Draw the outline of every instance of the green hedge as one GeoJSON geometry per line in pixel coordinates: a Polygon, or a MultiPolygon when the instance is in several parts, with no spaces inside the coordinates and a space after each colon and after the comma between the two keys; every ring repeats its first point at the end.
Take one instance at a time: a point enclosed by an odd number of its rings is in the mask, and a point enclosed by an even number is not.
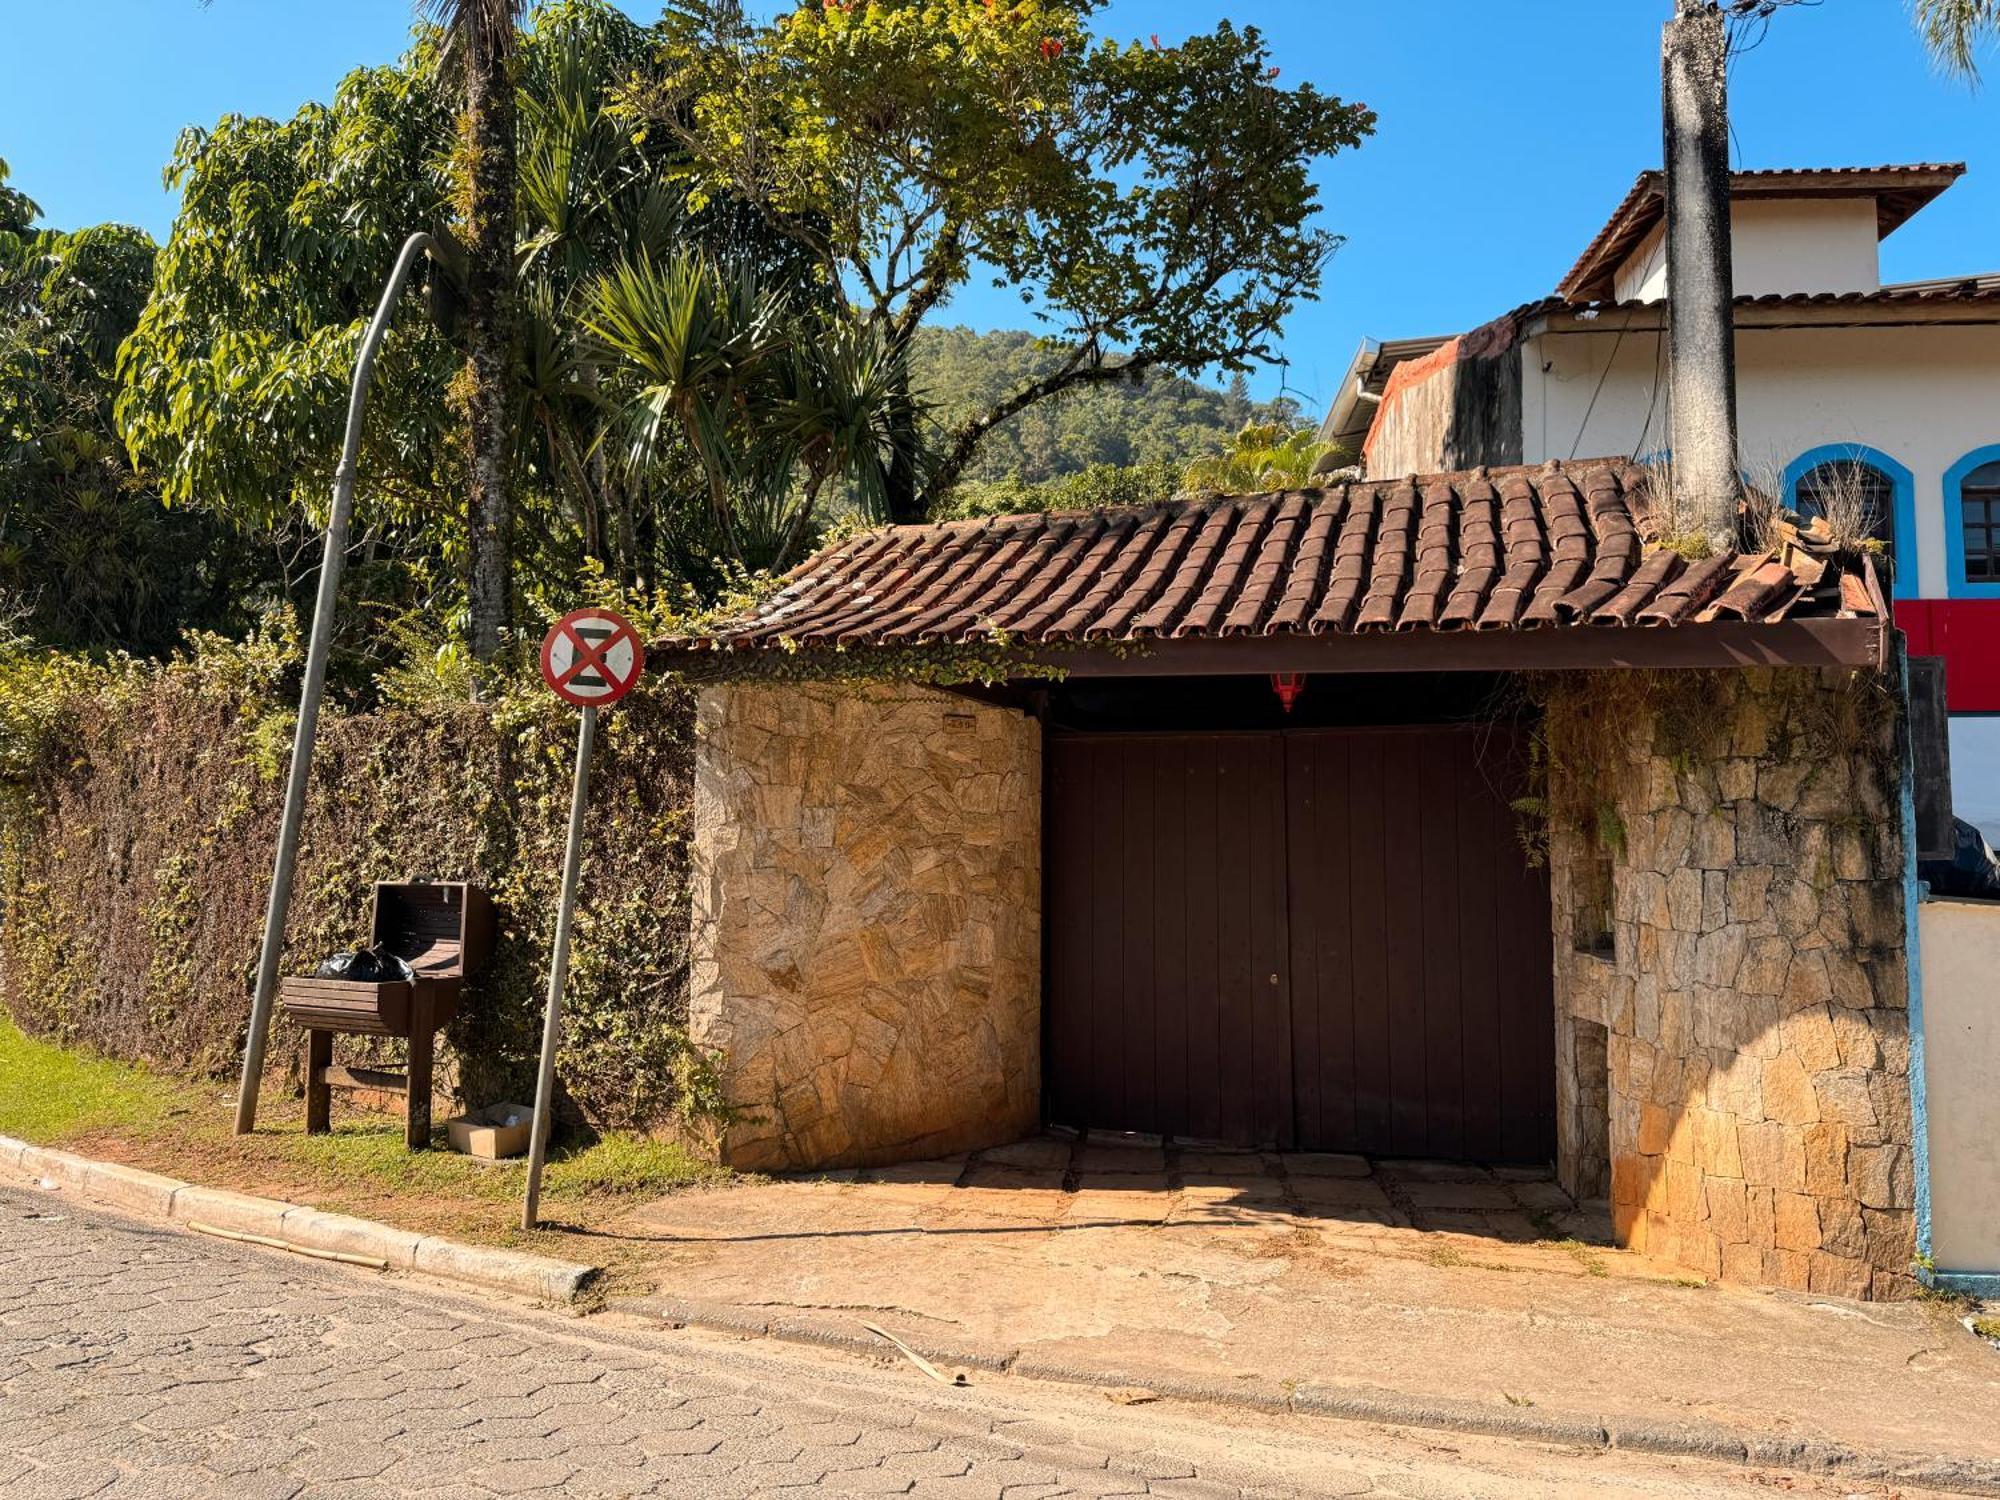
{"type": "MultiPolygon", "coordinates": [[[[295,647],[266,636],[241,645],[205,640],[171,663],[90,662],[17,649],[0,657],[0,999],[28,1033],[179,1071],[226,1076],[239,1061],[271,869],[296,690],[295,647]]],[[[441,1079],[474,1104],[529,1096],[559,881],[577,717],[528,683],[485,703],[441,693],[415,706],[323,714],[288,934],[286,972],[300,972],[365,935],[371,881],[408,878],[471,879],[484,885],[501,909],[495,958],[470,986],[441,1051],[441,1079]]],[[[692,773],[692,701],[683,689],[646,688],[601,720],[560,1068],[570,1114],[604,1126],[657,1127],[713,1108],[706,1070],[687,1045],[688,818],[692,773]]],[[[282,1022],[271,1048],[273,1073],[297,1074],[299,1035],[282,1022]]],[[[376,1055],[393,1059],[398,1043],[378,1043],[376,1055]]]]}

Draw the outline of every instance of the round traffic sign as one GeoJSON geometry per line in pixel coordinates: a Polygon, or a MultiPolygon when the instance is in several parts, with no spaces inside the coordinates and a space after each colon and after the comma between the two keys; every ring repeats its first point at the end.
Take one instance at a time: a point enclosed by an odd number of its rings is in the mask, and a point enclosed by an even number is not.
{"type": "Polygon", "coordinates": [[[643,671],[644,651],[635,628],[617,612],[599,607],[573,611],[556,622],[545,637],[541,653],[541,669],[545,682],[560,699],[580,707],[605,707],[618,701],[634,689],[643,671]]]}

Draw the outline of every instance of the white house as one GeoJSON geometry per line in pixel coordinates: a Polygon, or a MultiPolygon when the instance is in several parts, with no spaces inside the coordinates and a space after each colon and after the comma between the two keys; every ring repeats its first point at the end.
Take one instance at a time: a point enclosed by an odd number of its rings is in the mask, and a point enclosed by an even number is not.
{"type": "MultiPolygon", "coordinates": [[[[1834,480],[1873,496],[1875,530],[1893,558],[1896,620],[1917,654],[1946,657],[1956,810],[2000,843],[2000,273],[1884,285],[1877,246],[1964,174],[1962,163],[1745,172],[1732,175],[1740,450],[1752,479],[1779,489],[1792,509],[1812,510],[1816,492],[1834,480]]],[[[1369,478],[1606,455],[1659,456],[1668,435],[1663,174],[1644,172],[1550,297],[1517,308],[1464,335],[1363,344],[1322,427],[1322,437],[1359,451],[1369,478]]]]}

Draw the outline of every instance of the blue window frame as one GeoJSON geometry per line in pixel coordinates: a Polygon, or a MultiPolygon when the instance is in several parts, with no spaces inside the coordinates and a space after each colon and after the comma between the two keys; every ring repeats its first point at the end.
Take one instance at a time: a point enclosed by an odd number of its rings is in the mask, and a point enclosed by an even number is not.
{"type": "Polygon", "coordinates": [[[1944,482],[1945,526],[1947,561],[1947,592],[1950,597],[2000,599],[2000,443],[1973,450],[1947,471],[1944,482]]]}
{"type": "Polygon", "coordinates": [[[1870,531],[1883,542],[1893,563],[1893,598],[1918,598],[1915,498],[1914,476],[1910,470],[1883,452],[1859,443],[1840,443],[1820,446],[1803,453],[1788,466],[1784,475],[1785,502],[1791,509],[1808,518],[1816,509],[1815,491],[1831,483],[1861,483],[1881,495],[1870,531]]]}

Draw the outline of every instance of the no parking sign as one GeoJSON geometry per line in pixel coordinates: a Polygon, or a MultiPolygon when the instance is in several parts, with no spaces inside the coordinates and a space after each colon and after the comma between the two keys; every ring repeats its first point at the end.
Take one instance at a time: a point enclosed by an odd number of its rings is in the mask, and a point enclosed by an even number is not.
{"type": "Polygon", "coordinates": [[[637,683],[644,669],[644,650],[634,627],[617,612],[602,607],[572,611],[553,625],[542,643],[541,668],[545,682],[558,697],[574,706],[589,708],[609,706],[626,696],[637,683]]]}
{"type": "Polygon", "coordinates": [[[525,1230],[537,1227],[540,1185],[547,1144],[561,1012],[579,870],[597,710],[615,704],[634,690],[644,669],[644,650],[636,630],[621,614],[603,607],[571,611],[553,625],[543,641],[540,663],[544,681],[561,700],[582,709],[560,901],[555,934],[537,1086],[522,1223],[525,1230]]]}

